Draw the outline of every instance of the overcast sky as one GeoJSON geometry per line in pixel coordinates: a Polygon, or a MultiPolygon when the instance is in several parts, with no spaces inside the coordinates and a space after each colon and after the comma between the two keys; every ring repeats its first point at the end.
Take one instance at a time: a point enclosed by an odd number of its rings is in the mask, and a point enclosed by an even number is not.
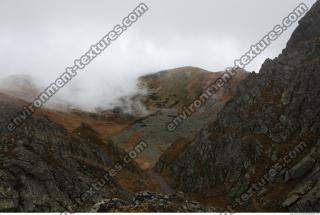
{"type": "MultiPolygon", "coordinates": [[[[233,65],[233,61],[245,53],[251,45],[255,44],[298,5],[303,2],[311,6],[316,0],[270,0],[266,1],[248,0],[187,0],[144,0],[150,9],[142,18],[125,32],[101,55],[95,60],[66,87],[57,96],[67,98],[73,103],[91,108],[111,102],[119,96],[134,92],[136,83],[136,78],[143,74],[184,66],[196,66],[212,71],[219,71],[233,65]]],[[[53,81],[62,73],[67,66],[71,66],[74,59],[80,57],[89,47],[100,39],[125,17],[141,2],[134,0],[50,0],[0,0],[0,78],[13,74],[29,74],[44,87],[53,81]]],[[[263,54],[249,65],[248,70],[258,71],[263,61],[267,58],[275,58],[285,46],[296,24],[284,34],[263,54]]]]}

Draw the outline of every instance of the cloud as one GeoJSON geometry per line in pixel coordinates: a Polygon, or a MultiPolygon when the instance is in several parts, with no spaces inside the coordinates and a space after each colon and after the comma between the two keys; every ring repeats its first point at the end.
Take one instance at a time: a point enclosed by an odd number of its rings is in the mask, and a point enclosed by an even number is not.
{"type": "MultiPolygon", "coordinates": [[[[180,0],[172,1],[167,0],[157,1],[145,0],[150,9],[146,14],[116,41],[100,56],[96,59],[69,84],[57,94],[57,99],[64,99],[73,104],[89,110],[102,106],[111,107],[119,97],[138,92],[136,80],[139,76],[167,69],[184,66],[196,66],[212,71],[219,71],[231,65],[234,59],[238,58],[249,49],[250,45],[258,41],[275,25],[279,23],[301,1],[293,0],[259,2],[252,0],[247,0],[236,2],[230,0],[222,1],[213,0],[184,1],[180,0]]],[[[30,74],[43,89],[58,77],[66,67],[72,65],[74,59],[79,57],[118,23],[141,2],[132,0],[117,1],[113,0],[105,1],[98,0],[90,1],[66,1],[32,0],[28,1],[10,0],[2,0],[0,10],[0,78],[14,74],[30,74]]],[[[250,65],[247,69],[258,71],[263,61],[268,57],[272,58],[278,55],[285,46],[288,39],[295,27],[293,27],[250,65]]],[[[306,0],[310,6],[316,0],[306,0]]]]}

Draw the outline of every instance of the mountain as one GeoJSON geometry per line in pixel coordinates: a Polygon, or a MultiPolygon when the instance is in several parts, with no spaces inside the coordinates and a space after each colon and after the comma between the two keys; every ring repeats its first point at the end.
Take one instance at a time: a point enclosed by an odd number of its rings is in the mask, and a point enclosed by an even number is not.
{"type": "MultiPolygon", "coordinates": [[[[147,186],[144,182],[145,175],[133,160],[125,165],[121,172],[115,177],[111,177],[108,173],[116,164],[121,162],[126,153],[115,145],[110,141],[104,140],[87,124],[82,124],[72,132],[68,132],[62,125],[53,122],[44,116],[35,116],[26,122],[12,133],[7,132],[6,123],[21,109],[14,105],[0,102],[0,117],[1,121],[0,126],[1,141],[0,172],[0,210],[7,212],[24,212],[28,211],[41,212],[45,211],[49,212],[66,211],[70,206],[75,208],[79,211],[87,211],[89,207],[101,198],[119,197],[128,198],[131,194],[122,186],[127,186],[126,179],[130,174],[132,178],[139,178],[139,184],[145,188],[147,186]],[[99,190],[94,192],[90,198],[84,196],[88,192],[94,188],[90,187],[95,183],[99,183],[99,190]]],[[[135,184],[135,179],[130,182],[135,184]]]]}
{"type": "Polygon", "coordinates": [[[220,111],[214,121],[201,130],[196,136],[192,142],[186,145],[172,145],[162,156],[154,169],[165,176],[174,189],[181,190],[199,197],[204,201],[210,201],[222,207],[237,211],[271,211],[314,212],[319,210],[320,190],[320,117],[319,106],[320,80],[319,76],[320,62],[320,2],[318,1],[300,22],[282,53],[273,60],[267,59],[258,74],[253,73],[245,80],[240,83],[234,96],[220,111]]]}
{"type": "Polygon", "coordinates": [[[212,96],[200,110],[192,115],[173,132],[168,132],[167,125],[183,112],[183,106],[189,106],[197,96],[201,95],[206,88],[218,78],[222,76],[223,72],[210,72],[199,68],[191,67],[183,67],[175,69],[168,70],[144,76],[140,78],[140,85],[147,93],[139,98],[149,112],[149,114],[134,121],[128,126],[120,132],[113,134],[109,136],[116,144],[126,150],[130,150],[134,144],[138,139],[143,139],[149,143],[149,147],[145,152],[137,161],[143,169],[151,169],[155,164],[161,155],[168,147],[177,142],[189,142],[194,138],[195,134],[209,122],[214,121],[214,117],[228,100],[234,95],[235,90],[239,83],[247,77],[248,73],[244,71],[239,71],[239,76],[230,81],[230,85],[225,87],[217,94],[212,96]]]}
{"type": "MultiPolygon", "coordinates": [[[[36,98],[42,93],[43,87],[39,86],[35,81],[33,77],[28,75],[23,75],[19,74],[21,75],[12,75],[4,77],[0,79],[0,92],[15,99],[23,100],[23,101],[31,103],[36,98]]],[[[64,110],[68,109],[70,110],[74,109],[73,105],[68,101],[57,97],[53,97],[52,99],[47,102],[44,106],[51,109],[60,110],[64,110]]]]}
{"type": "MultiPolygon", "coordinates": [[[[52,109],[45,107],[36,112],[30,119],[11,133],[7,131],[6,126],[13,117],[38,94],[37,88],[30,78],[25,76],[18,76],[6,78],[0,94],[0,116],[1,155],[0,174],[1,178],[0,187],[0,211],[15,212],[67,211],[65,210],[88,211],[94,205],[104,199],[119,198],[129,201],[138,192],[142,192],[146,190],[174,195],[174,191],[167,184],[163,178],[151,169],[164,150],[175,142],[185,138],[192,140],[193,136],[207,121],[207,117],[218,112],[223,105],[232,97],[239,82],[247,77],[246,71],[220,94],[210,100],[200,113],[190,118],[193,124],[187,123],[180,133],[181,137],[169,132],[165,129],[166,123],[179,113],[183,104],[190,102],[193,95],[200,93],[209,84],[222,74],[209,72],[198,68],[186,67],[140,77],[140,85],[148,93],[129,98],[136,101],[131,104],[142,104],[148,112],[146,116],[124,113],[120,107],[112,110],[104,110],[94,113],[69,108],[57,109],[52,109]],[[114,177],[110,176],[110,170],[135,149],[141,139],[149,145],[137,158],[128,165],[123,166],[120,173],[114,177]],[[88,199],[81,200],[87,191],[93,189],[89,186],[98,182],[104,186],[88,199]],[[178,105],[170,105],[171,101],[180,99],[187,90],[191,96],[178,105]],[[163,120],[163,124],[159,124],[159,119],[163,120]],[[168,135],[167,141],[162,135],[168,135]],[[171,84],[172,79],[177,82],[171,84]],[[177,85],[176,89],[171,87],[177,85]],[[179,85],[180,80],[183,84],[179,85]]],[[[204,207],[198,207],[196,203],[192,206],[187,203],[185,211],[208,210],[204,207]]],[[[182,210],[175,200],[170,198],[170,202],[177,205],[165,210],[182,210]]],[[[155,198],[162,198],[160,194],[154,193],[155,198]]]]}
{"type": "MultiPolygon", "coordinates": [[[[194,67],[183,67],[179,68],[162,71],[155,74],[146,75],[139,78],[141,86],[147,89],[148,95],[144,102],[148,110],[153,112],[155,111],[167,109],[176,109],[180,111],[186,106],[190,105],[197,96],[201,95],[206,88],[217,79],[223,75],[223,72],[209,72],[209,71],[194,67]]],[[[239,83],[247,77],[247,73],[243,70],[236,79],[230,80],[230,86],[225,88],[220,92],[219,96],[226,100],[232,96],[233,91],[239,83]]]]}
{"type": "Polygon", "coordinates": [[[195,67],[176,68],[140,77],[138,81],[143,93],[119,98],[119,106],[112,109],[99,109],[95,112],[88,112],[68,105],[58,109],[47,106],[39,110],[13,132],[7,131],[7,124],[40,92],[29,76],[15,76],[4,79],[1,83],[0,96],[0,212],[212,212],[319,212],[320,192],[320,116],[319,110],[320,28],[320,2],[318,1],[301,21],[282,53],[273,60],[267,59],[258,73],[249,73],[241,69],[229,83],[222,86],[217,93],[210,96],[198,106],[196,111],[191,111],[198,99],[225,71],[211,72],[195,67]],[[175,124],[175,129],[168,129],[175,124]]]}

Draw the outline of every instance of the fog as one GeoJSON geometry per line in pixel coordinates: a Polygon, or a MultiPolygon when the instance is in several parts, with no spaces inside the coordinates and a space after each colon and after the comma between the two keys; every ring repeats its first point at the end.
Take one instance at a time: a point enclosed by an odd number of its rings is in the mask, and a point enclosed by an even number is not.
{"type": "MultiPolygon", "coordinates": [[[[119,97],[137,93],[137,78],[142,75],[167,69],[185,66],[196,66],[212,71],[220,71],[233,65],[233,61],[248,51],[249,47],[257,42],[296,7],[301,1],[296,0],[268,1],[244,0],[240,1],[196,0],[185,1],[181,0],[144,0],[149,8],[148,12],[123,34],[97,58],[82,71],[76,77],[54,97],[88,110],[93,110],[98,107],[113,107],[119,97]]],[[[87,51],[91,45],[97,42],[135,8],[141,2],[134,0],[95,0],[91,1],[77,0],[62,1],[36,0],[0,0],[0,79],[11,75],[24,74],[30,75],[37,85],[44,88],[58,77],[63,72],[65,68],[72,65],[74,60],[87,51]]],[[[275,58],[284,47],[296,25],[294,25],[246,68],[249,71],[258,71],[265,58],[275,58]]],[[[303,0],[310,7],[316,0],[303,0]]]]}

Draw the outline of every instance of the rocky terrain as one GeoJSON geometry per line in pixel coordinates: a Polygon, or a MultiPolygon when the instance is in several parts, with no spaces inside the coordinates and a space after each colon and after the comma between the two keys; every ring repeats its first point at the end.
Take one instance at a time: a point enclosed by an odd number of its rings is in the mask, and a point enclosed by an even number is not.
{"type": "MultiPolygon", "coordinates": [[[[0,164],[0,210],[9,212],[20,211],[50,211],[54,212],[59,211],[65,211],[70,207],[74,207],[79,211],[86,211],[89,206],[100,199],[108,198],[115,196],[126,198],[130,197],[130,193],[123,188],[117,179],[106,174],[110,168],[120,161],[126,153],[111,142],[102,140],[96,132],[90,128],[88,124],[83,124],[77,129],[72,132],[68,132],[63,126],[53,122],[45,117],[34,117],[12,133],[8,133],[6,127],[6,122],[18,112],[19,108],[9,104],[0,103],[1,127],[0,125],[1,142],[1,146],[9,146],[1,149],[0,164]],[[90,190],[90,186],[98,181],[101,183],[101,189],[89,198],[82,195],[90,190]]],[[[135,178],[141,178],[140,183],[143,183],[144,174],[133,160],[125,168],[122,173],[136,175],[135,178]]]]}
{"type": "Polygon", "coordinates": [[[119,199],[115,198],[111,199],[107,199],[94,205],[91,212],[128,212],[128,211],[133,212],[218,212],[218,209],[211,207],[205,207],[194,201],[189,201],[185,199],[183,193],[179,193],[171,195],[162,195],[162,194],[145,191],[136,194],[131,201],[126,201],[119,199]]]}
{"type": "Polygon", "coordinates": [[[184,67],[146,75],[139,79],[139,86],[147,93],[121,98],[124,104],[111,110],[100,109],[93,113],[67,107],[56,109],[44,108],[40,110],[13,132],[8,132],[7,124],[39,91],[28,77],[11,77],[2,83],[0,90],[0,212],[211,212],[276,212],[320,212],[320,114],[319,109],[320,79],[318,75],[320,67],[320,5],[319,0],[301,21],[282,53],[275,60],[267,59],[258,74],[242,71],[174,131],[169,133],[166,126],[176,117],[215,80],[224,72],[211,72],[195,67],[184,67]],[[128,113],[124,110],[129,108],[134,111],[128,113]],[[10,85],[16,85],[16,89],[12,90],[10,85]]]}
{"type": "MultiPolygon", "coordinates": [[[[162,144],[167,147],[178,139],[173,133],[165,142],[162,134],[170,134],[166,129],[166,124],[180,109],[174,105],[169,108],[167,100],[175,99],[162,91],[172,92],[167,85],[160,84],[155,87],[147,84],[153,83],[147,78],[152,76],[141,77],[140,84],[147,89],[149,93],[132,99],[140,99],[148,110],[149,114],[145,116],[127,114],[117,108],[113,110],[102,110],[96,113],[91,113],[74,109],[51,109],[46,107],[40,110],[12,133],[8,132],[6,127],[8,122],[26,105],[32,100],[37,88],[28,77],[23,76],[9,77],[4,82],[8,84],[3,86],[0,95],[1,142],[0,187],[0,211],[7,212],[38,212],[45,211],[49,212],[66,211],[88,211],[98,202],[103,202],[109,199],[119,198],[128,203],[136,196],[143,195],[134,193],[149,190],[157,193],[147,194],[144,204],[154,204],[148,209],[158,211],[202,211],[209,210],[196,203],[187,201],[184,206],[175,200],[170,198],[164,197],[160,193],[174,195],[174,191],[161,176],[151,170],[152,166],[165,149],[158,146],[162,144]],[[124,165],[116,176],[111,176],[110,171],[116,167],[137,144],[142,139],[148,143],[148,148],[128,164],[124,165]],[[166,199],[166,205],[157,209],[155,207],[154,199],[166,199]],[[126,135],[133,131],[144,135],[126,140],[126,135]],[[99,189],[90,187],[96,183],[100,184],[99,189]],[[168,119],[161,124],[157,121],[164,118],[168,119]],[[5,87],[13,84],[16,88],[5,87]],[[148,197],[149,194],[156,197],[148,197]]],[[[178,69],[179,73],[172,71],[167,71],[171,78],[175,76],[183,76],[187,78],[186,82],[194,78],[208,82],[208,76],[213,81],[220,73],[215,74],[196,68],[187,67],[178,69]]],[[[221,104],[208,112],[203,111],[202,115],[208,116],[211,112],[217,113],[224,103],[231,98],[238,83],[247,76],[245,72],[232,86],[226,89],[220,100],[221,104]]],[[[207,122],[204,117],[197,116],[194,121],[201,125],[190,124],[184,129],[185,135],[192,139],[192,135],[207,122]]],[[[146,211],[145,206],[132,207],[126,206],[125,209],[146,211]]],[[[182,96],[186,91],[177,87],[175,95],[182,96]]],[[[204,82],[194,82],[192,87],[200,88],[204,82]]],[[[164,81],[160,73],[153,75],[158,79],[164,81]]]]}
{"type": "Polygon", "coordinates": [[[156,170],[166,176],[172,187],[186,192],[207,196],[213,203],[222,197],[225,201],[220,204],[224,207],[236,205],[232,209],[239,211],[319,211],[320,168],[319,164],[320,124],[319,106],[320,80],[319,76],[320,62],[320,4],[318,1],[310,11],[300,22],[283,52],[274,60],[267,59],[258,74],[253,73],[238,86],[236,94],[223,108],[219,113],[215,121],[201,130],[192,142],[186,146],[179,147],[172,145],[156,165],[156,170]],[[245,193],[249,189],[253,189],[252,184],[259,182],[274,164],[283,160],[289,152],[291,162],[286,163],[273,174],[271,178],[253,192],[245,193]],[[305,149],[292,152],[292,150],[299,145],[303,145],[305,149]],[[246,200],[240,203],[239,198],[246,200]],[[167,156],[173,152],[175,156],[167,156]]]}

